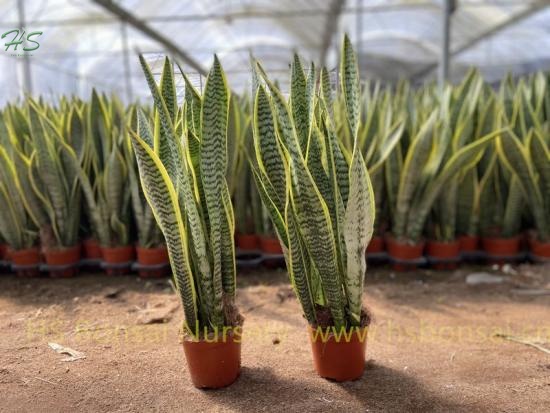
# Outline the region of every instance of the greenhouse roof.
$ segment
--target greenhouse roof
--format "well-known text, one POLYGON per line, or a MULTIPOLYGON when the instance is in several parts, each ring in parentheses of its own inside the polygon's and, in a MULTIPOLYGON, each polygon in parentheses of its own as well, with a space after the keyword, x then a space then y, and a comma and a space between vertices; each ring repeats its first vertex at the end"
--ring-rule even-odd
MULTIPOLYGON (((29 78, 33 95, 76 94, 86 97, 93 87, 131 99, 148 96, 136 53, 140 50, 158 73, 162 57, 167 53, 175 57, 199 88, 214 53, 219 55, 232 88, 243 91, 250 82, 250 55, 256 56, 272 76, 279 77, 284 88, 292 52, 298 51, 303 58, 335 69, 340 41, 344 32, 349 34, 359 53, 362 77, 394 82, 403 77, 420 83, 434 77, 440 57, 443 29, 442 8, 443 0, 276 0, 204 0, 198 1, 86 0, 0 0, 0 31, 4 33, 23 26, 27 35, 33 32, 43 32, 36 39, 41 46, 24 57, 4 44, 14 35, 5 36, 0 54, 0 104, 21 97, 29 78), (23 75, 28 62, 30 76, 23 75)), ((450 80, 457 80, 472 66, 478 67, 489 81, 497 81, 508 72, 519 74, 550 68, 550 0, 457 0, 451 18, 450 41, 450 80)))

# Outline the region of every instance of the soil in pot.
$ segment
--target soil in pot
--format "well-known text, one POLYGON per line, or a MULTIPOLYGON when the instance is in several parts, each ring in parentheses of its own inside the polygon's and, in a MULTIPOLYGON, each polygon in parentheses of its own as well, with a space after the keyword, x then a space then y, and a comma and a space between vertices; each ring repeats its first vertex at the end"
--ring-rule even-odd
POLYGON ((282 248, 278 239, 274 237, 260 237, 260 243, 261 249, 264 255, 264 259, 263 264, 270 268, 275 268, 280 267, 285 265, 282 248), (269 257, 270 256, 278 256, 280 257, 269 257))
POLYGON ((35 247, 27 249, 19 250, 11 250, 10 248, 9 255, 15 272, 18 276, 25 277, 36 277, 40 275, 40 270, 39 266, 41 261, 39 247, 35 247))
POLYGON ((412 243, 406 241, 396 240, 393 236, 389 235, 385 239, 388 255, 396 261, 392 266, 395 271, 409 271, 417 268, 422 257, 425 244, 424 242, 412 243))
POLYGON ((426 253, 431 261, 433 269, 442 270, 452 270, 457 268, 459 260, 460 248, 460 244, 458 240, 450 242, 428 241, 426 248, 426 253))
POLYGON ((129 274, 131 270, 131 266, 135 258, 135 249, 133 245, 127 245, 129 246, 107 247, 101 247, 102 256, 105 266, 105 270, 108 275, 120 275, 129 274))
POLYGON ((483 249, 487 254, 487 258, 489 262, 501 265, 505 263, 512 262, 516 260, 520 251, 520 246, 521 236, 517 236, 509 238, 485 237, 482 238, 482 245, 483 249))
POLYGON ((239 249, 243 251, 252 251, 260 249, 260 245, 259 238, 256 234, 236 234, 236 244, 239 249))
POLYGON ((203 389, 208 388, 213 389, 225 387, 233 383, 238 377, 240 373, 241 359, 242 326, 229 328, 215 337, 194 340, 190 337, 185 337, 183 341, 183 346, 192 382, 195 387, 203 389))
POLYGON ((367 245, 366 253, 369 254, 377 254, 381 253, 385 251, 385 245, 384 238, 381 236, 373 236, 370 241, 368 247, 367 245))
POLYGON ((143 278, 152 278, 161 277, 169 275, 171 271, 169 263, 169 258, 167 249, 164 245, 159 247, 147 248, 136 246, 137 260, 139 265, 138 272, 139 276, 143 278))
POLYGON ((360 326, 339 330, 332 326, 332 320, 329 310, 323 307, 317 306, 316 310, 317 318, 319 322, 318 326, 308 326, 308 333, 313 355, 314 366, 319 376, 340 382, 359 379, 363 374, 365 363, 365 357, 368 329, 370 322, 370 314, 364 309, 362 310, 360 326))
POLYGON ((72 277, 77 274, 79 269, 78 265, 81 257, 81 245, 77 245, 72 247, 67 247, 47 249, 44 250, 44 256, 47 265, 52 267, 48 270, 50 277, 61 278, 72 277))

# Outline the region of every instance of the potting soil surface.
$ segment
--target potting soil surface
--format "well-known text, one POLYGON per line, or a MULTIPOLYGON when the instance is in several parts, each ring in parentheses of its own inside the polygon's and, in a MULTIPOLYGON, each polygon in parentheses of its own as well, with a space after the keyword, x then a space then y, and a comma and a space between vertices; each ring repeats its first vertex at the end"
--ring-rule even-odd
POLYGON ((550 349, 550 318, 550 267, 523 265, 502 273, 485 268, 466 267, 449 273, 421 270, 413 273, 397 274, 388 269, 369 267, 364 300, 373 316, 367 347, 367 361, 363 377, 355 382, 337 383, 318 378, 313 368, 305 323, 283 270, 260 269, 239 274, 238 304, 245 319, 243 340, 241 377, 231 386, 221 390, 200 391, 191 385, 178 333, 183 319, 181 306, 167 279, 142 281, 135 276, 108 277, 101 274, 82 274, 72 279, 23 279, 10 275, 0 275, 0 412, 144 412, 148 411, 261 412, 430 411, 445 412, 544 412, 550 408, 550 349), (475 284, 485 276, 465 278, 475 272, 487 272, 485 283, 475 284))

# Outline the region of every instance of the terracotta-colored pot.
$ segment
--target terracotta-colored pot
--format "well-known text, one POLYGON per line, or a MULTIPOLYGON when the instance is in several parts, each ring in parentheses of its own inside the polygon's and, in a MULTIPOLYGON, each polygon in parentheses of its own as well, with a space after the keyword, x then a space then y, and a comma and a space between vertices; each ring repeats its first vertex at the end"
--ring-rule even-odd
POLYGON ((478 236, 466 235, 462 235, 458 237, 458 238, 460 249, 461 252, 465 252, 467 253, 471 252, 475 252, 479 249, 480 237, 478 236))
POLYGON ((367 247, 366 252, 368 254, 375 254, 384 252, 385 248, 385 244, 384 239, 382 236, 373 236, 370 241, 367 247))
MULTIPOLYGON (((398 241, 392 235, 387 235, 385 240, 388 253, 389 256, 396 259, 404 261, 414 261, 420 259, 423 253, 425 242, 419 242, 415 244, 404 241, 398 241)), ((417 268, 418 264, 414 262, 409 263, 403 262, 405 263, 394 263, 392 266, 395 271, 402 271, 413 270, 417 268)))
POLYGON ((483 237, 481 241, 483 249, 488 255, 488 261, 500 265, 514 260, 520 251, 520 246, 521 236, 517 236, 509 238, 483 237))
POLYGON ((10 249, 9 254, 12 264, 17 267, 18 266, 24 267, 28 266, 29 268, 22 269, 15 268, 15 271, 18 276, 25 277, 36 277, 40 275, 40 270, 39 266, 41 261, 39 248, 37 247, 30 248, 21 250, 16 250, 10 249))
POLYGON ((255 234, 236 234, 236 243, 238 248, 244 251, 257 250, 260 248, 259 237, 255 234))
POLYGON ((519 250, 521 251, 525 251, 529 249, 531 244, 531 239, 536 232, 533 230, 525 230, 527 231, 523 231, 520 235, 520 241, 519 250))
POLYGON ((283 250, 281 246, 278 238, 270 237, 260 237, 260 243, 261 249, 264 253, 269 254, 283 254, 283 250))
POLYGON ((8 249, 7 244, 0 243, 0 261, 7 260, 7 253, 8 249))
POLYGON ((260 244, 261 249, 264 254, 264 258, 263 263, 266 267, 272 268, 276 268, 284 265, 284 260, 282 257, 283 250, 279 241, 278 238, 272 237, 263 237, 263 236, 259 238, 260 244), (274 258, 266 257, 265 255, 281 255, 281 258, 274 258))
POLYGON ((450 242, 440 242, 431 240, 427 242, 426 249, 426 253, 429 257, 434 258, 434 261, 441 261, 439 262, 434 262, 432 265, 433 268, 439 270, 449 270, 456 269, 460 252, 460 244, 458 240, 450 242), (449 262, 443 262, 447 260, 449 262))
POLYGON ((531 252, 534 256, 545 259, 550 259, 550 242, 542 242, 538 240, 536 236, 531 236, 529 239, 529 244, 531 252))
POLYGON ((221 334, 218 338, 211 342, 206 340, 194 341, 185 337, 183 342, 183 346, 192 382, 195 387, 200 388, 218 388, 225 387, 233 383, 238 377, 240 373, 241 359, 241 348, 242 330, 239 326, 232 331, 228 331, 225 335, 221 334))
POLYGON ((102 260, 102 254, 100 246, 97 240, 92 238, 88 238, 83 241, 83 258, 91 260, 102 260))
POLYGON ((136 245, 137 259, 139 266, 138 272, 139 276, 144 278, 157 277, 162 277, 167 275, 170 273, 169 258, 166 246, 164 246, 153 248, 144 248, 136 245), (144 268, 148 266, 158 267, 149 269, 144 268))
POLYGON ((128 246, 108 247, 101 247, 101 249, 103 260, 106 265, 105 271, 109 275, 121 275, 130 273, 132 263, 135 258, 135 250, 133 245, 126 245, 128 246))
POLYGON ((339 382, 355 380, 361 377, 363 373, 365 365, 365 356, 367 339, 368 327, 361 327, 355 328, 350 332, 342 332, 338 338, 333 329, 319 328, 318 330, 308 325, 308 330, 312 351, 315 368, 320 377, 334 380, 339 382))
POLYGON ((55 278, 63 278, 72 277, 78 274, 78 266, 81 256, 81 244, 72 247, 47 249, 43 251, 46 263, 49 266, 61 266, 59 267, 67 266, 67 268, 59 269, 50 268, 49 273, 50 277, 55 278))

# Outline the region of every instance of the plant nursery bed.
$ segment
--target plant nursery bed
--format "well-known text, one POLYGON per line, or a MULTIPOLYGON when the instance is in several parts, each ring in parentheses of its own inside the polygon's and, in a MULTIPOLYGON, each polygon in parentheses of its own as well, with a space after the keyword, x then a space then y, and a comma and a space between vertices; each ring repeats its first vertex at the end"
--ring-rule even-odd
POLYGON ((10 275, 0 275, 0 411, 99 411, 122 412, 167 411, 311 412, 344 411, 534 412, 547 410, 550 403, 550 354, 543 351, 550 346, 550 267, 524 265, 502 273, 485 268, 467 267, 448 273, 422 270, 412 273, 394 273, 385 269, 370 268, 367 279, 365 301, 374 316, 368 339, 366 368, 361 380, 340 384, 319 378, 314 371, 305 323, 283 270, 253 270, 239 275, 238 304, 245 317, 241 376, 232 386, 219 390, 202 391, 192 387, 178 334, 183 317, 179 302, 167 279, 146 281, 133 276, 108 277, 97 274, 85 274, 69 279, 23 279, 10 275))

